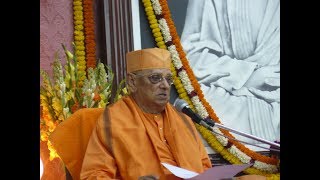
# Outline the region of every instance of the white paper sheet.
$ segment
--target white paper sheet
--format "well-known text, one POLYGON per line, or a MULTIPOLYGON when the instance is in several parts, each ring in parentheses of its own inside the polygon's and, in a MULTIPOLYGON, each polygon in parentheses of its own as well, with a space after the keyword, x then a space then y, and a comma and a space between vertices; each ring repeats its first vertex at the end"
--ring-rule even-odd
POLYGON ((164 166, 171 172, 176 176, 181 178, 186 179, 194 177, 198 175, 198 173, 191 171, 175 166, 165 163, 160 163, 164 166))
POLYGON ((201 174, 185 169, 175 166, 165 163, 161 163, 163 166, 167 168, 170 172, 176 176, 184 179, 195 180, 208 180, 206 179, 215 180, 219 180, 225 178, 231 178, 233 177, 240 172, 253 165, 254 164, 250 164, 230 165, 226 165, 213 167, 207 170, 201 174))

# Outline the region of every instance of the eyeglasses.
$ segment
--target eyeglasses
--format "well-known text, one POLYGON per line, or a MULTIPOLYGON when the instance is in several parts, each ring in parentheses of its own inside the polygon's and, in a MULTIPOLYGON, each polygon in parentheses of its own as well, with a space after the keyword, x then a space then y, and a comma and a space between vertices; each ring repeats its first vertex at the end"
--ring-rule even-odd
POLYGON ((166 79, 167 83, 170 85, 174 84, 173 83, 173 79, 172 75, 168 75, 164 77, 161 73, 153 73, 155 74, 145 75, 136 75, 135 73, 135 75, 140 77, 147 76, 149 80, 152 84, 156 84, 160 82, 164 79, 166 79))

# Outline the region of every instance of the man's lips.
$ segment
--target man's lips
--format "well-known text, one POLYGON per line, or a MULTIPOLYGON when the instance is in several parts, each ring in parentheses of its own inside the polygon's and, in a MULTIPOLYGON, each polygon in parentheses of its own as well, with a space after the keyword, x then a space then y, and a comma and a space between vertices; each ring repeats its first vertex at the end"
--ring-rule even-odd
POLYGON ((158 96, 166 98, 164 97, 168 97, 168 94, 166 93, 159 93, 158 96))

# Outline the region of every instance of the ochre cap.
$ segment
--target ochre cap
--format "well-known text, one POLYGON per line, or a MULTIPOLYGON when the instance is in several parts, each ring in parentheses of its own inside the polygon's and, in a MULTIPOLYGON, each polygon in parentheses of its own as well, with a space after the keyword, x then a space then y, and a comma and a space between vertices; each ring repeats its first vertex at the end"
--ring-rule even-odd
POLYGON ((164 68, 170 70, 170 66, 171 62, 170 52, 168 50, 157 48, 148 48, 146 49, 138 50, 126 53, 127 73, 128 73, 140 70, 151 69, 160 69, 164 68))

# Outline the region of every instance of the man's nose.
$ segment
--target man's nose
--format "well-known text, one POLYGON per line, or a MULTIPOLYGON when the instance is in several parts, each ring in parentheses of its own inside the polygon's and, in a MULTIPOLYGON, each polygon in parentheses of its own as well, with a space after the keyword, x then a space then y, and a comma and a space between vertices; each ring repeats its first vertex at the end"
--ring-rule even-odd
POLYGON ((165 78, 163 78, 160 83, 162 84, 159 84, 163 87, 170 88, 171 86, 167 81, 165 78))

